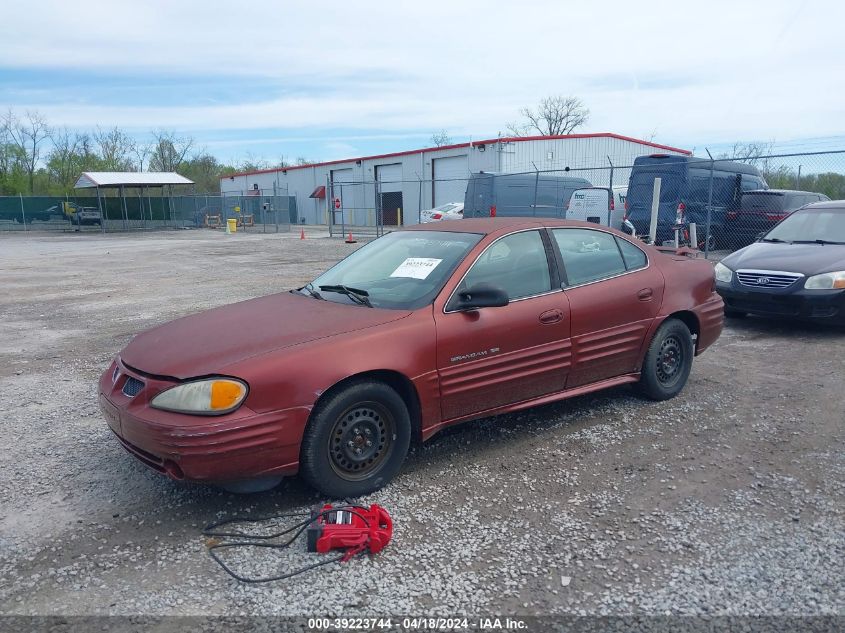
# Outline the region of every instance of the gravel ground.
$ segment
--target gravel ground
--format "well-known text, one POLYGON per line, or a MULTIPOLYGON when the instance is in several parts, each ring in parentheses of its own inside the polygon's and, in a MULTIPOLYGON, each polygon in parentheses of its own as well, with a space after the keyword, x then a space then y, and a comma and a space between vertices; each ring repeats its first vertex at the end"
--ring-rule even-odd
MULTIPOLYGON (((96 380, 111 358, 137 331, 188 313, 300 285, 355 248, 314 229, 303 242, 297 234, 263 235, 190 231, 141 235, 0 235, 0 394, 3 414, 0 439, 0 614, 310 615, 649 614, 744 615, 845 615, 845 505, 845 331, 752 318, 730 321, 720 340, 695 362, 689 384, 680 397, 665 403, 646 402, 624 388, 451 428, 413 450, 399 478, 362 502, 383 504, 395 518, 394 540, 383 553, 269 585, 243 585, 226 576, 208 557, 200 529, 209 522, 237 514, 256 516, 305 510, 320 499, 295 477, 268 493, 240 497, 209 487, 171 482, 146 469, 119 446, 97 411, 96 380)), ((246 574, 272 573, 314 558, 298 549, 228 556, 246 574)))

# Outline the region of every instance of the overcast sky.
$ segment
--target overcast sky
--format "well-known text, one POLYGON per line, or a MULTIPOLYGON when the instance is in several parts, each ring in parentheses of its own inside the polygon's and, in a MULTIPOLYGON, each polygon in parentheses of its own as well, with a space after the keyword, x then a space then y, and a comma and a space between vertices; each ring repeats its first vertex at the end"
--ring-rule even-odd
POLYGON ((120 126, 141 137, 150 129, 172 129, 191 136, 221 158, 306 158, 324 160, 427 146, 432 132, 445 128, 455 142, 494 137, 518 117, 518 109, 550 94, 578 95, 592 111, 585 132, 615 132, 691 149, 720 148, 737 140, 777 141, 783 147, 845 147, 845 48, 842 44, 845 2, 832 0, 702 1, 566 1, 472 2, 429 0, 410 2, 167 1, 51 2, 5 2, 0 28, 0 105, 20 111, 37 108, 54 125, 83 128, 120 126))

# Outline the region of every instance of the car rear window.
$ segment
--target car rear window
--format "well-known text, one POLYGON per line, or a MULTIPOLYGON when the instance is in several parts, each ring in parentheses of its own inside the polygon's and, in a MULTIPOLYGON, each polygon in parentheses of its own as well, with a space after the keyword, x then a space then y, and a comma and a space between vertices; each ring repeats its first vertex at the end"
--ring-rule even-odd
POLYGON ((766 210, 767 211, 779 211, 786 210, 787 204, 787 197, 781 193, 764 193, 746 193, 742 195, 741 204, 741 209, 748 211, 766 210))

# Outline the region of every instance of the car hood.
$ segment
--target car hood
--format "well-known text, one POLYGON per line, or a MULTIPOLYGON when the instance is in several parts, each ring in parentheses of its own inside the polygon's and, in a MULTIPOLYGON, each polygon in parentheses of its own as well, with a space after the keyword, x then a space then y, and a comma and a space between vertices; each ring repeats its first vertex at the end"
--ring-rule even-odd
POLYGON ((753 269, 801 273, 808 276, 836 270, 845 270, 845 246, 829 244, 786 244, 758 242, 746 247, 723 259, 724 264, 734 270, 741 269, 753 269))
POLYGON ((172 321, 138 334, 120 354, 121 360, 130 367, 144 373, 181 379, 211 375, 236 362, 286 347, 379 325, 405 317, 411 312, 371 308, 330 302, 292 293, 280 293, 220 307, 172 321))

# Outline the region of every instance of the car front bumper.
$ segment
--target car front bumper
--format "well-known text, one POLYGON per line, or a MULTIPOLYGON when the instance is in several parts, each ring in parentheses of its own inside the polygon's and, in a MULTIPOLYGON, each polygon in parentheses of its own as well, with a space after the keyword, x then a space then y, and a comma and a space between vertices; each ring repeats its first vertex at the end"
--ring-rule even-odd
POLYGON ((121 365, 117 381, 112 381, 115 365, 113 364, 100 379, 99 404, 107 423, 125 449, 150 468, 173 479, 208 482, 226 482, 275 475, 292 475, 298 470, 299 450, 302 436, 310 411, 309 407, 298 407, 258 414, 243 406, 233 413, 221 416, 203 416, 166 412, 149 407, 146 390, 160 391, 162 382, 136 374, 121 365), (129 377, 145 381, 145 387, 137 395, 130 397, 123 393, 123 386, 129 377))
POLYGON ((734 275, 734 281, 727 283, 721 282, 717 283, 717 291, 723 298, 727 309, 736 311, 768 316, 827 322, 845 326, 845 290, 809 290, 799 289, 788 293, 781 290, 753 289, 742 286, 736 281, 734 275))

